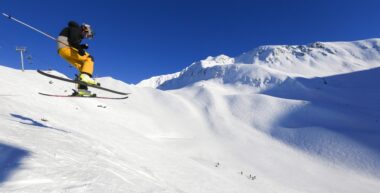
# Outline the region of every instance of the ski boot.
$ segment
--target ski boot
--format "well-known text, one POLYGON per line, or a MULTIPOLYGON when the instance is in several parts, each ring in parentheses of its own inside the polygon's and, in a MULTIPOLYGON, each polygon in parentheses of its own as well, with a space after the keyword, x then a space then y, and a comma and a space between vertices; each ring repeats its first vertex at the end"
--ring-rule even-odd
POLYGON ((78 89, 78 91, 77 91, 73 89, 74 92, 73 92, 72 96, 88 97, 96 97, 96 94, 92 94, 91 91, 90 91, 86 89, 78 89))
POLYGON ((80 73, 79 80, 81 81, 87 83, 85 84, 94 85, 100 85, 91 77, 90 76, 90 75, 83 73, 81 75, 80 73))

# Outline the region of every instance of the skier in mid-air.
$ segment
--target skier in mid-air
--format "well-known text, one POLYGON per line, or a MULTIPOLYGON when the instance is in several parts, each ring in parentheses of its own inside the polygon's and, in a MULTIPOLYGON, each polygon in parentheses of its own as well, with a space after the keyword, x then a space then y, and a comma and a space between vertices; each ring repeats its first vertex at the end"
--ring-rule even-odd
POLYGON ((55 38, 48 34, 9 15, 2 12, 2 15, 39 33, 57 42, 58 42, 58 52, 60 56, 66 60, 72 65, 79 70, 79 75, 76 80, 72 80, 72 79, 54 75, 37 69, 37 72, 45 76, 56 79, 64 81, 78 84, 78 91, 74 91, 73 95, 64 95, 48 94, 39 92, 39 94, 47 96, 62 97, 90 97, 106 99, 127 99, 130 93, 123 92, 117 91, 113 89, 101 87, 92 77, 94 69, 94 60, 92 56, 84 50, 89 48, 87 44, 81 44, 81 41, 85 38, 93 39, 94 34, 90 25, 86 24, 79 25, 76 21, 70 21, 67 26, 61 31, 58 38, 55 38), (88 87, 92 87, 101 90, 121 95, 124 95, 124 97, 99 97, 89 91, 88 92, 88 87))
MULTIPOLYGON (((79 75, 78 79, 88 84, 93 85, 98 84, 92 77, 94 69, 94 59, 90 54, 85 51, 85 49, 88 49, 88 44, 81 44, 81 41, 86 38, 91 39, 93 38, 93 33, 90 25, 86 24, 79 25, 76 21, 70 21, 67 26, 61 31, 57 40, 58 44, 58 54, 72 65, 79 71, 79 75)), ((91 96, 91 93, 85 85, 78 85, 78 91, 73 94, 83 96, 91 96)))

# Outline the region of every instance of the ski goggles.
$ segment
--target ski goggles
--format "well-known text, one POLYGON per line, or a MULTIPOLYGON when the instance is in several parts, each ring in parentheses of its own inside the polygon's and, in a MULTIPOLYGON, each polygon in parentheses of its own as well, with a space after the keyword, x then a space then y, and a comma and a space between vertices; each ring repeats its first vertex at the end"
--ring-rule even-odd
POLYGON ((85 38, 92 39, 94 36, 94 32, 92 30, 90 25, 88 24, 82 24, 82 28, 84 35, 85 38))

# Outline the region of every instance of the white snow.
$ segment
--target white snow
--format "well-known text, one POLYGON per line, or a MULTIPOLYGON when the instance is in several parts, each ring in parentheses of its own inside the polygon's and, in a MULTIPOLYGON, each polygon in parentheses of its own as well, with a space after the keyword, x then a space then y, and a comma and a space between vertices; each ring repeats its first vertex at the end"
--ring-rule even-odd
POLYGON ((142 81, 137 84, 141 87, 150 87, 155 88, 162 84, 166 81, 172 79, 177 78, 180 74, 178 71, 177 73, 169 74, 168 75, 156 76, 150 78, 142 81))
MULTIPOLYGON (((98 79, 104 86, 132 93, 127 100, 109 100, 77 98, 59 98, 42 96, 37 93, 69 94, 74 85, 42 76, 33 70, 22 71, 0 66, 0 192, 68 192, 205 193, 251 193, 284 192, 337 193, 379 192, 380 186, 380 87, 380 39, 371 39, 353 42, 314 43, 307 46, 263 46, 234 58, 223 55, 196 62, 180 72, 151 78, 138 85, 130 85, 110 77, 98 79)), ((115 96, 110 93, 94 90, 100 96, 115 96)))
POLYGON ((370 39, 361 41, 347 42, 318 42, 307 45, 298 45, 266 46, 262 46, 233 58, 223 55, 208 58, 194 63, 180 72, 174 73, 177 76, 162 75, 153 80, 145 80, 138 84, 138 86, 149 86, 164 90, 181 88, 203 80, 217 79, 227 84, 247 84, 261 89, 274 86, 280 84, 288 77, 303 77, 310 78, 328 76, 373 68, 379 66, 380 56, 380 39, 370 39))

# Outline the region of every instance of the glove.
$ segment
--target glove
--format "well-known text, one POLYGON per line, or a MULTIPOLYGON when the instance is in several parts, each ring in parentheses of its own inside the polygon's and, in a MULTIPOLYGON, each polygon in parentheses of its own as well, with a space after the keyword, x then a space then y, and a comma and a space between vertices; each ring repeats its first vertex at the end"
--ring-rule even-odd
POLYGON ((85 53, 84 49, 79 49, 78 52, 79 55, 84 56, 85 54, 85 53))
POLYGON ((79 46, 83 49, 88 49, 89 47, 89 45, 87 44, 82 44, 79 46))
POLYGON ((87 56, 90 58, 91 58, 91 59, 94 63, 94 57, 91 55, 87 56))

